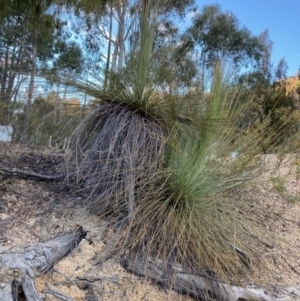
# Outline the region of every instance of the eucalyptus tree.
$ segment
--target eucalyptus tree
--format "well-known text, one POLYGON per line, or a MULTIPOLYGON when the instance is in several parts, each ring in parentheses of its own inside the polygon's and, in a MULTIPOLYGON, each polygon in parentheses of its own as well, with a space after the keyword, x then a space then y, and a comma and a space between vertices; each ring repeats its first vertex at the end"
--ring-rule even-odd
POLYGON ((26 108, 25 123, 25 128, 24 135, 22 138, 25 142, 27 139, 27 131, 29 124, 31 107, 32 103, 34 83, 35 78, 37 69, 37 60, 39 56, 43 60, 53 58, 55 48, 53 46, 57 29, 59 29, 59 34, 61 34, 60 29, 61 25, 57 19, 51 15, 46 12, 49 7, 49 2, 45 1, 36 2, 28 12, 30 21, 28 24, 28 29, 30 33, 28 37, 28 41, 32 48, 32 52, 30 56, 31 63, 30 74, 30 79, 28 91, 28 96, 26 108))
POLYGON ((23 42, 23 38, 25 34, 26 30, 22 24, 23 18, 19 16, 10 15, 6 15, 1 18, 0 29, 0 60, 1 58, 0 72, 1 84, 0 99, 2 103, 8 106, 11 100, 17 93, 18 89, 20 85, 25 79, 24 72, 28 67, 28 58, 25 46, 23 42))
POLYGON ((268 29, 265 29, 258 37, 260 42, 263 46, 264 51, 259 61, 258 62, 257 69, 263 73, 266 78, 266 79, 271 80, 272 74, 273 64, 272 66, 271 58, 273 47, 273 42, 270 37, 268 29))
POLYGON ((193 17, 192 24, 187 30, 183 38, 183 45, 198 51, 198 62, 206 67, 211 67, 218 61, 225 60, 234 65, 235 68, 243 68, 250 65, 255 66, 261 58, 264 52, 264 48, 258 37, 253 35, 246 27, 241 27, 236 16, 229 12, 223 12, 218 4, 204 6, 202 10, 193 17))
MULTIPOLYGON (((54 75, 58 78, 65 79, 67 81, 71 80, 75 80, 78 75, 82 74, 84 67, 84 58, 83 53, 81 47, 77 43, 73 41, 69 41, 61 44, 60 47, 60 52, 59 56, 52 61, 52 65, 49 69, 49 75, 54 75)), ((49 79, 51 80, 51 76, 49 79)))
POLYGON ((178 27, 173 22, 167 21, 166 22, 160 23, 156 31, 153 49, 153 60, 152 62, 153 66, 152 75, 159 86, 164 88, 171 94, 176 91, 192 87, 198 71, 194 58, 193 53, 183 48, 180 42, 180 32, 178 27))
POLYGON ((52 2, 46 0, 36 1, 29 1, 18 1, 8 2, 5 7, 1 12, 1 46, 0 51, 2 56, 1 81, 1 87, 2 101, 9 105, 11 103, 12 97, 16 97, 18 88, 23 80, 24 86, 28 83, 25 111, 24 131, 23 140, 26 141, 26 130, 29 125, 30 115, 35 79, 37 75, 42 76, 39 72, 39 67, 46 64, 46 61, 51 61, 60 50, 58 44, 65 40, 63 28, 63 23, 57 18, 55 14, 48 12, 52 2))
MULTIPOLYGON (((147 1, 127 0, 114 0, 95 2, 86 0, 80 1, 73 5, 73 13, 85 20, 85 26, 78 26, 75 31, 83 33, 80 35, 85 37, 83 47, 87 47, 87 52, 94 54, 98 53, 98 62, 95 56, 95 65, 102 67, 104 78, 104 87, 107 87, 109 73, 117 74, 121 72, 128 62, 128 56, 130 52, 136 52, 138 46, 139 32, 141 27, 140 23, 143 6, 147 1)), ((150 1, 150 15, 156 15, 156 25, 168 22, 165 20, 173 16, 183 17, 188 8, 192 8, 195 0, 175 1, 165 0, 163 1, 150 1)))

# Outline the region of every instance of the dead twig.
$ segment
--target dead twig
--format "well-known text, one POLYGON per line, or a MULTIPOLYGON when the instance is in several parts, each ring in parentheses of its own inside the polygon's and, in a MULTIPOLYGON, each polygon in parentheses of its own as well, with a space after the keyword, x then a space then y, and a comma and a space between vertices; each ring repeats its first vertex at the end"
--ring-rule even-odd
POLYGON ((48 284, 47 285, 47 289, 42 291, 44 294, 50 294, 54 296, 59 299, 63 300, 64 301, 76 301, 73 299, 68 297, 61 293, 50 288, 48 284))
POLYGON ((77 276, 78 280, 88 281, 90 282, 101 281, 105 280, 114 283, 119 284, 118 280, 118 276, 113 276, 99 275, 95 276, 91 275, 86 275, 84 276, 77 276))

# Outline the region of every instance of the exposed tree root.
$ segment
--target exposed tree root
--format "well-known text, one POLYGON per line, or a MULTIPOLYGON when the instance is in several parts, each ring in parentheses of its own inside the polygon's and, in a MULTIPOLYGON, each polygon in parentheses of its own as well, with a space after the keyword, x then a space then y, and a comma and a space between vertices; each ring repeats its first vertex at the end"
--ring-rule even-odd
POLYGON ((27 300, 28 301, 42 301, 41 297, 36 290, 34 282, 34 279, 44 273, 65 256, 76 246, 85 235, 86 234, 80 230, 78 231, 61 235, 42 243, 38 243, 24 247, 0 247, 0 301, 14 301, 18 300, 17 293, 17 288, 21 285, 27 300))

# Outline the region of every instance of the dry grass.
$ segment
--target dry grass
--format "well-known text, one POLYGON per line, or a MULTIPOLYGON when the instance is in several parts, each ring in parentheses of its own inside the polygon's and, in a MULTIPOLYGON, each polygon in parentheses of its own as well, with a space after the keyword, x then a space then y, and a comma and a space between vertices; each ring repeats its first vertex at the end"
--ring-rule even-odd
POLYGON ((132 212, 138 199, 153 189, 157 182, 156 175, 158 167, 162 165, 165 140, 162 128, 156 123, 132 111, 122 104, 112 103, 99 107, 83 120, 76 133, 73 142, 73 154, 70 159, 71 165, 69 179, 71 187, 85 196, 86 203, 93 213, 119 215, 127 219, 132 212))

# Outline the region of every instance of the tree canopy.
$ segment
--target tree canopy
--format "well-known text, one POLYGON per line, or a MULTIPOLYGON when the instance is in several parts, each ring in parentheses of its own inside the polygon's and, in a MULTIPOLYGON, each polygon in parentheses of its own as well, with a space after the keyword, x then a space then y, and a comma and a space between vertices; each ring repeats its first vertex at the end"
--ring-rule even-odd
POLYGON ((226 60, 233 63, 236 67, 247 66, 252 63, 257 63, 263 55, 264 50, 263 46, 258 37, 254 36, 246 27, 241 27, 236 16, 229 12, 223 12, 218 4, 214 5, 204 6, 202 10, 194 16, 192 26, 188 28, 183 38, 183 43, 194 49, 198 46, 200 59, 206 66, 213 66, 217 61, 226 60))
MULTIPOLYGON (((1 114, 1 122, 5 124, 14 112, 14 101, 20 100, 20 92, 25 86, 28 92, 25 109, 29 112, 34 93, 35 83, 42 82, 44 86, 56 84, 65 92, 70 85, 84 89, 84 80, 90 80, 98 83, 101 91, 109 91, 117 87, 132 87, 147 81, 147 89, 156 89, 161 92, 172 94, 187 92, 190 96, 192 89, 200 89, 203 94, 208 88, 206 77, 218 61, 226 61, 238 75, 239 82, 253 90, 259 85, 269 86, 284 75, 287 68, 282 61, 275 69, 271 60, 273 44, 267 29, 257 36, 253 35, 247 27, 241 25, 237 17, 230 12, 222 10, 220 5, 206 5, 198 11, 193 0, 177 1, 166 0, 162 1, 112 0, 95 1, 87 0, 38 0, 14 1, 2 0, 0 11, 0 50, 1 62, 0 71, 1 89, 0 94, 1 108, 7 113, 1 114), (192 24, 187 28, 180 23, 189 11, 193 13, 192 24), (143 24, 143 20, 150 21, 151 25, 148 29, 151 39, 141 40, 145 35, 142 31, 146 28, 143 24), (144 16, 144 9, 148 4, 149 12, 144 16)), ((100 94, 86 89, 84 93, 92 93, 92 98, 100 94)))

